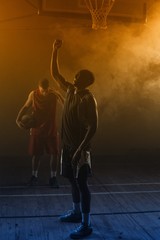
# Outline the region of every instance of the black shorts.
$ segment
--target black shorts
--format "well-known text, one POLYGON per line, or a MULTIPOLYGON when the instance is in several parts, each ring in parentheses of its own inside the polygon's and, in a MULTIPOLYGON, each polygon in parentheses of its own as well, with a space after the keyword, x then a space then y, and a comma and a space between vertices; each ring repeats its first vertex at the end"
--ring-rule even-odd
MULTIPOLYGON (((75 177, 74 174, 74 173, 71 163, 72 158, 75 151, 72 150, 67 147, 63 147, 63 149, 61 153, 61 175, 67 178, 70 178, 75 177)), ((84 164, 83 167, 83 171, 85 171, 87 176, 91 176, 91 168, 88 164, 84 164)))

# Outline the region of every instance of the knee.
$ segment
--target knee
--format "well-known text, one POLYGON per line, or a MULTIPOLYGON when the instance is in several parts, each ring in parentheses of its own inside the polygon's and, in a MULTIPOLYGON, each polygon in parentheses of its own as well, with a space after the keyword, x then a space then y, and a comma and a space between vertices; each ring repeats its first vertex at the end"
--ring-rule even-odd
POLYGON ((79 188, 81 191, 88 189, 88 185, 86 180, 84 179, 79 179, 77 180, 79 188))

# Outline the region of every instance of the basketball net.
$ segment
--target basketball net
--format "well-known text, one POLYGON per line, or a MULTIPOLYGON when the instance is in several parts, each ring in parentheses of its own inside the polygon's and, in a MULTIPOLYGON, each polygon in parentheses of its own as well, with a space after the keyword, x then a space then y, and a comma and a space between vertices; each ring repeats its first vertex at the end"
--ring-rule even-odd
POLYGON ((99 29, 107 29, 107 17, 115 1, 116 0, 85 0, 86 5, 90 12, 92 19, 92 29, 96 30, 99 29))

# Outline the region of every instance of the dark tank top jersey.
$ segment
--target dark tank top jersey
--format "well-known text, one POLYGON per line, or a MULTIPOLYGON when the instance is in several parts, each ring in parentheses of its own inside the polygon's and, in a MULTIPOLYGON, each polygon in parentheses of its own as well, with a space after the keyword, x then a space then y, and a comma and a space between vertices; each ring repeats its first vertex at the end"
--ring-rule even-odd
POLYGON ((91 93, 87 89, 80 91, 76 92, 74 87, 69 87, 67 93, 66 100, 64 105, 64 109, 62 119, 62 139, 64 144, 70 148, 77 148, 85 137, 87 130, 87 121, 88 121, 87 117, 87 113, 88 107, 91 101, 93 103, 94 99, 91 93))

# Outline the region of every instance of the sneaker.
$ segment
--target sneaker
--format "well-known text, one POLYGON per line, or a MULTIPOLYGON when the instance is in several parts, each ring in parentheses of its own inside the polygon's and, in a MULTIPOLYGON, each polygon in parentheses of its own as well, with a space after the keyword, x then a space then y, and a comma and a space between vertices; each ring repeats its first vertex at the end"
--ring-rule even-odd
POLYGON ((82 214, 81 213, 77 213, 73 210, 69 210, 71 211, 67 211, 69 212, 59 217, 59 220, 62 222, 70 222, 77 223, 81 222, 82 218, 82 214))
POLYGON ((30 180, 29 181, 27 185, 32 186, 36 186, 38 183, 38 177, 36 177, 32 175, 30 180))
POLYGON ((84 225, 83 222, 81 225, 70 234, 70 238, 73 239, 81 239, 90 235, 92 232, 93 231, 91 226, 84 225))
POLYGON ((59 188, 59 185, 56 177, 53 177, 49 179, 49 185, 53 188, 59 188))

